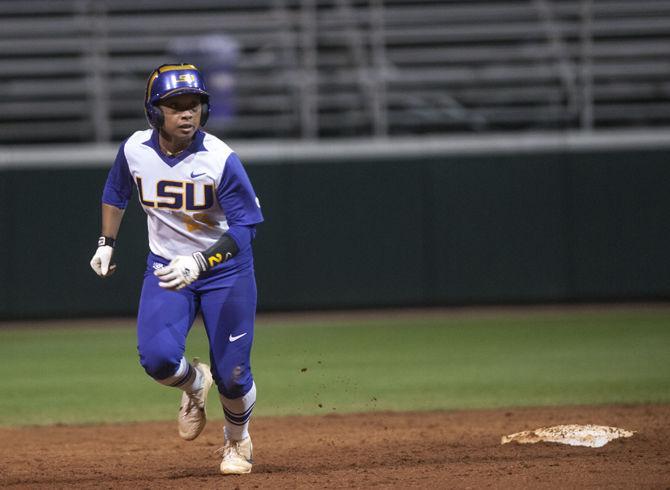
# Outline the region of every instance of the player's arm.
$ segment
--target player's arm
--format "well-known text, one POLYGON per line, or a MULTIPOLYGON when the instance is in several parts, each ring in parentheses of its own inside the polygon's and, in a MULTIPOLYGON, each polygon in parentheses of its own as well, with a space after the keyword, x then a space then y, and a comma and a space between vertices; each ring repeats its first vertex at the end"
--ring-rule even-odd
POLYGON ((121 146, 113 166, 110 171, 103 191, 102 202, 102 221, 101 232, 98 242, 98 247, 89 264, 100 277, 108 277, 115 271, 116 265, 112 263, 112 259, 115 243, 127 204, 132 192, 133 182, 128 167, 124 152, 125 141, 121 146))
POLYGON ((110 238, 116 240, 125 210, 109 204, 103 203, 102 206, 102 221, 101 236, 110 238))
POLYGON ((214 267, 231 259, 239 253, 240 249, 251 243, 255 235, 255 226, 247 226, 237 225, 232 227, 225 233, 210 247, 203 251, 198 251, 188 256, 178 256, 173 259, 168 266, 156 270, 154 274, 160 279, 159 286, 170 289, 180 289, 196 280, 200 274, 214 267))
POLYGON ((229 232, 223 234, 219 240, 212 246, 205 251, 193 253, 193 256, 197 263, 201 271, 205 271, 213 267, 218 264, 225 262, 237 255, 239 251, 239 247, 229 232))
POLYGON ((229 260, 236 256, 240 250, 251 244, 255 234, 255 226, 234 225, 225 233, 210 247, 203 251, 198 251, 188 256, 178 256, 173 259, 168 266, 156 270, 154 274, 159 278, 161 287, 178 290, 195 281, 201 273, 229 260))
POLYGON ((108 204, 102 203, 102 223, 101 234, 98 240, 98 247, 90 263, 94 271, 101 277, 107 277, 113 274, 117 265, 112 263, 113 252, 117 236, 125 210, 108 204))

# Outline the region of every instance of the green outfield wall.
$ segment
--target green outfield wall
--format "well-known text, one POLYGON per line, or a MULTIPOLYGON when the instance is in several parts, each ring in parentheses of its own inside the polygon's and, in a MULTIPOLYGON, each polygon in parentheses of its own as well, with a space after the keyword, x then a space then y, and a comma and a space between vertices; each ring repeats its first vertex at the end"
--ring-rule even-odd
MULTIPOLYGON (((670 149, 636 149, 435 155, 364 155, 346 160, 324 156, 315 162, 286 158, 264 163, 244 161, 262 203, 266 222, 259 226, 255 247, 260 310, 408 305, 437 305, 579 301, 668 298, 670 294, 670 149)), ((146 221, 135 199, 127 211, 117 248, 118 273, 102 281, 89 268, 99 230, 99 200, 107 170, 100 166, 72 168, 5 168, 1 170, 0 249, 4 273, 0 282, 0 317, 5 319, 134 314, 137 305, 147 249, 146 221)))

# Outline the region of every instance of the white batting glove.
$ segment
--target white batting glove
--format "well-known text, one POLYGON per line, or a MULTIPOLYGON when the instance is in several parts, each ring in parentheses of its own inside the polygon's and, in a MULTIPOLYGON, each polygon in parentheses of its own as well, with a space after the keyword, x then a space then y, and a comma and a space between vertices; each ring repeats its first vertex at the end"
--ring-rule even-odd
POLYGON ((101 277, 108 277, 112 275, 116 269, 116 264, 111 264, 114 248, 108 245, 104 245, 98 247, 90 263, 93 270, 101 277))
POLYGON ((202 271, 197 262, 193 256, 177 256, 167 265, 158 269, 153 273, 159 278, 159 286, 168 289, 172 289, 179 290, 192 283, 197 279, 202 271))

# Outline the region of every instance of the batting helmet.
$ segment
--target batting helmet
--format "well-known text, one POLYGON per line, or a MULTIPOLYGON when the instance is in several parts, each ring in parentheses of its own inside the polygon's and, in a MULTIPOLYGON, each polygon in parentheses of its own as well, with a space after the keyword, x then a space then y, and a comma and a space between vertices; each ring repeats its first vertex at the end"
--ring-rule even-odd
POLYGON ((204 127, 209 115, 209 94, 206 89, 203 77, 197 67, 191 64, 164 64, 155 69, 151 74, 148 80, 145 96, 145 111, 148 122, 152 127, 157 129, 161 127, 164 121, 162 111, 157 106, 160 101, 173 96, 189 93, 200 95, 202 106, 200 125, 204 127))

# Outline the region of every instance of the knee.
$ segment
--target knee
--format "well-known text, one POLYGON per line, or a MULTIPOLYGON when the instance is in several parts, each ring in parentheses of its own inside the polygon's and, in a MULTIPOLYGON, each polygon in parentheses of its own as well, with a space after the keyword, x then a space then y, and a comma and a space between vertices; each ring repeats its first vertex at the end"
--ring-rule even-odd
POLYGON ((253 378, 250 370, 248 366, 238 365, 233 366, 227 366, 222 369, 217 371, 215 378, 219 392, 226 398, 233 399, 244 396, 251 388, 253 384, 253 378))
POLYGON ((162 380, 173 376, 179 368, 181 359, 181 355, 167 353, 156 350, 148 349, 150 350, 139 351, 140 359, 140 363, 147 374, 156 380, 162 380))

